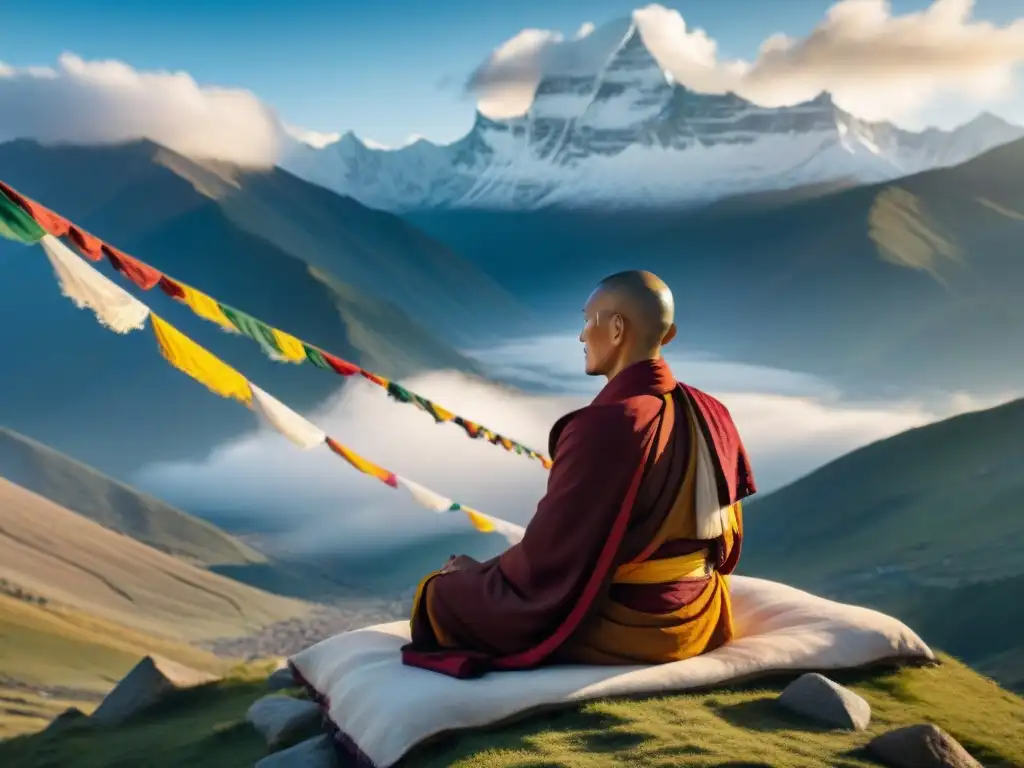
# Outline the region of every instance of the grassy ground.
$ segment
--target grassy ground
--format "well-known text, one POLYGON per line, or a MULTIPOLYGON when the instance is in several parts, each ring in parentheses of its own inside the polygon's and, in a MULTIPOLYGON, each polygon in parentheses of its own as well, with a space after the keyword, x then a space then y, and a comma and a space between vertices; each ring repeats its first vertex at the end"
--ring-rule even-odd
POLYGON ((66 608, 53 605, 39 606, 0 594, 0 738, 37 730, 70 705, 89 713, 106 693, 145 655, 156 654, 201 671, 220 674, 226 671, 230 664, 208 653, 183 644, 153 636, 66 608))
MULTIPOLYGON (((873 765, 862 753, 863 745, 874 735, 897 726, 931 721, 950 732, 989 768, 1007 768, 1024 763, 1024 701, 948 658, 941 667, 833 676, 867 697, 873 708, 873 723, 866 734, 826 730, 783 712, 773 701, 785 680, 755 687, 639 700, 602 701, 557 713, 535 716, 500 729, 450 737, 412 752, 400 768, 599 768, 606 766, 691 766, 797 768, 827 766, 850 768, 873 765)), ((261 676, 250 673, 179 694, 155 711, 113 731, 94 731, 74 725, 62 734, 33 735, 0 743, 0 764, 12 768, 53 768, 72 764, 79 768, 125 768, 145 763, 148 767, 233 768, 251 765, 266 752, 258 736, 244 722, 244 713, 253 700, 266 692, 261 676)))

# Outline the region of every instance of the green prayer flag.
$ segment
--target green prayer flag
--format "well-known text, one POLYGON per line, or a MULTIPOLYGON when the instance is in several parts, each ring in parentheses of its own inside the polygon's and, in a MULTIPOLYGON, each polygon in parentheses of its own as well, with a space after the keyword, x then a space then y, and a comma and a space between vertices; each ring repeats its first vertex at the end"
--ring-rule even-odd
POLYGON ((304 344, 303 346, 307 359, 315 366, 327 370, 333 370, 333 369, 326 360, 318 349, 304 344))
POLYGON ((280 356, 281 351, 277 345, 272 329, 267 325, 253 317, 239 310, 224 305, 220 306, 225 315, 240 332, 256 341, 268 356, 275 358, 280 356))
POLYGON ((401 402, 406 403, 414 402, 414 396, 401 386, 393 382, 389 382, 387 389, 389 395, 401 402))
POLYGON ((0 236, 25 244, 33 244, 39 241, 46 233, 43 229, 26 211, 0 191, 0 236))

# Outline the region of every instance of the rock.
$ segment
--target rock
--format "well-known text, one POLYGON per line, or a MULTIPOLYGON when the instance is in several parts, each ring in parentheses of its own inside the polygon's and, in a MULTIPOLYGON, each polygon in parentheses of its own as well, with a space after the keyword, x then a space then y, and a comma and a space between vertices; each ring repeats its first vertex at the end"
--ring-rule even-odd
POLYGON ((805 716, 836 727, 862 731, 870 724, 871 714, 870 705, 860 696, 820 674, 809 673, 801 676, 784 689, 778 700, 780 704, 790 710, 805 716))
POLYGON ((51 732, 62 728, 70 724, 87 719, 86 715, 76 707, 70 707, 63 712, 51 721, 44 730, 44 732, 51 732))
POLYGON ((272 748, 308 729, 315 727, 321 722, 321 712, 319 706, 314 702, 296 699, 281 695, 270 695, 263 697, 252 704, 247 713, 246 718, 266 739, 268 745, 272 748))
POLYGON ((881 762, 894 768, 981 768, 981 764, 977 761, 951 736, 937 726, 929 724, 923 724, 897 729, 878 736, 867 745, 868 752, 881 762))
POLYGON ((339 765, 334 747, 329 736, 321 735, 298 744, 288 749, 270 755, 257 762, 255 768, 335 768, 339 765))
POLYGON ((106 696, 91 716, 92 720, 105 724, 117 723, 153 705, 168 693, 174 690, 190 687, 215 680, 215 676, 189 668, 158 656, 147 656, 140 661, 106 696))
POLYGON ((270 691, 278 691, 298 687, 298 683, 294 678, 290 669, 286 666, 278 669, 269 676, 267 682, 267 686, 270 691))

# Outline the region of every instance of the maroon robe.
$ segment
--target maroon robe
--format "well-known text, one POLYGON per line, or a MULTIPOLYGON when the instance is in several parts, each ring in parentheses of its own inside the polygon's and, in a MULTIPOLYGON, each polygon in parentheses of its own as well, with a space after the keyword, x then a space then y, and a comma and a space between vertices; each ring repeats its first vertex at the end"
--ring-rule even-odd
MULTIPOLYGON (((419 592, 413 616, 412 642, 403 649, 404 663, 459 677, 477 676, 491 669, 524 669, 554 660, 599 598, 606 593, 613 570, 642 551, 664 520, 681 484, 689 449, 688 430, 666 424, 666 395, 679 387, 665 362, 659 359, 635 363, 612 379, 589 406, 560 418, 551 431, 549 450, 554 461, 546 492, 522 540, 497 558, 429 576, 419 592), (430 619, 443 628, 447 648, 437 638, 430 619)), ((734 503, 755 491, 747 456, 727 410, 715 399, 683 385, 700 413, 700 426, 713 453, 717 453, 716 468, 723 505, 734 503)))

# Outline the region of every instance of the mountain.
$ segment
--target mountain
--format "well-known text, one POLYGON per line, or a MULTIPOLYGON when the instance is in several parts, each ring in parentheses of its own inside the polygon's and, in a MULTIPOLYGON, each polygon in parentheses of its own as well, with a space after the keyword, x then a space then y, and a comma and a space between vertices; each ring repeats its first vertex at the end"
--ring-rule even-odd
POLYGON ((779 580, 834 598, 865 605, 899 616, 936 647, 944 649, 1019 691, 1024 690, 1024 604, 1020 599, 1024 577, 1024 399, 995 408, 967 414, 903 433, 852 452, 763 499, 755 497, 746 507, 742 572, 779 580))
MULTIPOLYGON (((140 532, 193 556, 198 553, 187 546, 190 535, 203 545, 199 553, 216 555, 231 539, 215 530, 146 498, 131 499, 132 492, 97 475, 91 482, 60 482, 62 477, 39 474, 36 479, 48 481, 50 489, 71 497, 81 490, 83 509, 115 504, 127 531, 112 530, 0 476, 0 738, 34 725, 38 728, 68 705, 91 706, 144 655, 155 654, 204 672, 224 673, 230 664, 196 645, 255 633, 271 624, 310 615, 312 605, 274 595, 210 572, 131 538, 140 532), (107 499, 99 492, 106 483, 107 499)), ((10 435, 4 435, 0 472, 11 466, 10 435)), ((74 468, 64 479, 76 480, 74 468)))
MULTIPOLYGON (((529 320, 523 311, 481 271, 398 217, 368 208, 276 169, 260 171, 192 161, 150 142, 101 147, 47 146, 18 140, 0 146, 0 179, 124 250, 223 301, 332 352, 392 378, 431 368, 476 369, 456 348, 488 340, 529 320)), ((0 275, 11 290, 1 312, 0 338, 13 370, 0 378, 0 423, 124 480, 146 462, 205 456, 212 446, 253 428, 252 414, 205 391, 163 362, 149 331, 117 337, 61 296, 42 251, 0 241, 0 275)), ((309 411, 340 386, 342 380, 306 365, 299 367, 271 362, 251 343, 223 333, 155 290, 143 297, 157 312, 293 408, 309 411)))
POLYGON ((1012 353, 1024 333, 1024 186, 1024 139, 991 150, 959 166, 928 171, 894 181, 848 188, 752 195, 689 211, 438 211, 409 214, 407 218, 477 263, 534 310, 548 318, 550 333, 578 327, 580 306, 598 280, 621 269, 649 268, 668 282, 675 294, 679 340, 688 350, 733 361, 816 374, 857 395, 918 398, 937 392, 967 391, 1000 398, 1024 381, 1024 356, 1012 353))
POLYGON ((468 135, 444 147, 422 140, 393 151, 369 147, 351 133, 320 150, 295 142, 280 163, 299 176, 381 209, 402 211, 443 208, 532 209, 555 207, 639 208, 693 206, 729 196, 829 182, 872 183, 962 162, 988 149, 1024 135, 1024 130, 988 113, 954 130, 905 131, 887 122, 866 122, 843 110, 825 93, 810 101, 786 107, 763 108, 733 93, 699 94, 673 81, 646 42, 643 24, 625 17, 561 47, 559 61, 550 63, 526 114, 508 119, 491 119, 479 113, 468 135))
POLYGON ((203 567, 267 563, 263 555, 207 522, 191 516, 153 497, 140 492, 58 452, 8 429, 0 427, 0 476, 59 505, 90 519, 111 530, 126 535, 158 550, 203 567))
POLYGON ((0 477, 0 573, 9 594, 14 587, 30 595, 150 634, 185 642, 241 635, 277 621, 308 613, 309 604, 263 592, 188 563, 107 528, 0 477))

